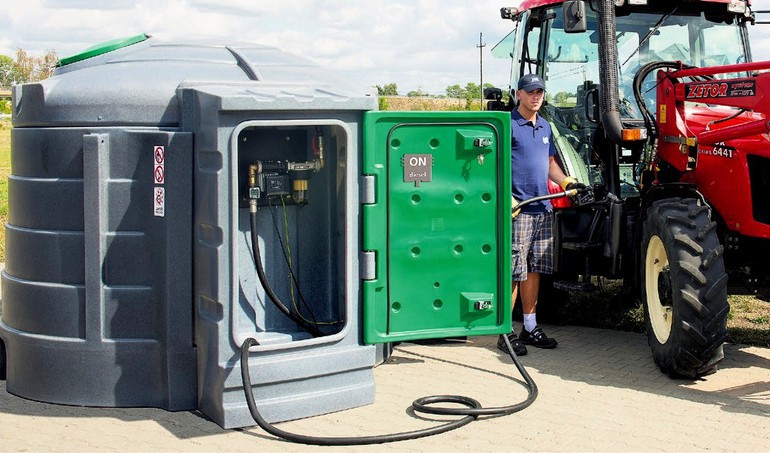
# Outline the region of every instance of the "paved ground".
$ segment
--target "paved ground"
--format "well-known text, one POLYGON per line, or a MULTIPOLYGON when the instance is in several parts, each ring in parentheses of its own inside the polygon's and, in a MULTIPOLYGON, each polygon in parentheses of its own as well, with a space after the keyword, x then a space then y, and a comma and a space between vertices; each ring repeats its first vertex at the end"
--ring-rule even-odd
MULTIPOLYGON (((521 360, 539 388, 539 396, 531 407, 507 416, 480 419, 454 431, 422 439, 363 447, 338 447, 334 449, 450 452, 455 451, 770 451, 770 349, 726 344, 724 361, 718 372, 698 381, 672 380, 660 373, 651 361, 645 335, 568 326, 545 326, 548 333, 561 341, 557 350, 533 350, 521 360)), ((143 408, 127 409, 70 407, 32 402, 6 393, 4 382, 0 382, 0 451, 112 451, 123 452, 146 451, 276 451, 287 452, 319 450, 325 448, 289 443, 275 438, 258 428, 225 431, 196 412, 173 412, 143 408)), ((407 408, 415 398, 435 394, 457 394, 470 396, 490 407, 513 404, 524 399, 527 392, 511 359, 496 350, 494 337, 471 337, 467 343, 401 344, 395 350, 392 361, 375 368, 377 391, 375 404, 328 415, 279 424, 282 429, 310 435, 347 436, 379 434, 423 428, 437 423, 412 414, 407 408)))

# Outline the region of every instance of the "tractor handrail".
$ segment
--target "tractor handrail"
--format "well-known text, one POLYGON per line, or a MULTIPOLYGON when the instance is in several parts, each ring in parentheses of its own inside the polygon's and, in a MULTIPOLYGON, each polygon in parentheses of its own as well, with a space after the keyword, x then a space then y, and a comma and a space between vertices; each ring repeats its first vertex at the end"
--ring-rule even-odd
POLYGON ((770 70, 770 61, 762 61, 758 62, 742 63, 727 65, 703 67, 682 69, 669 73, 669 77, 676 78, 703 76, 718 74, 753 71, 766 70, 770 70))

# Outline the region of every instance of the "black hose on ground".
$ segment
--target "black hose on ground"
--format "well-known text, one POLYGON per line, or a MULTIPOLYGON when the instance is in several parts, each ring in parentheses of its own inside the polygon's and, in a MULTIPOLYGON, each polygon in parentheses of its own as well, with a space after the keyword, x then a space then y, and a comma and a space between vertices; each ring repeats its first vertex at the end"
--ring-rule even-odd
POLYGON ((468 424, 480 416, 507 415, 521 410, 532 404, 537 396, 538 390, 536 385, 516 356, 507 335, 503 335, 508 352, 519 372, 524 379, 528 390, 528 397, 523 401, 514 405, 492 408, 483 408, 478 401, 468 397, 455 395, 442 395, 423 397, 416 400, 412 403, 412 407, 415 412, 420 412, 441 415, 462 415, 460 419, 429 428, 405 432, 389 434, 357 437, 320 437, 291 433, 278 428, 266 421, 259 412, 251 390, 251 382, 248 363, 250 346, 258 345, 257 339, 249 338, 244 341, 241 347, 241 373, 244 391, 249 410, 253 418, 260 427, 270 434, 292 442, 311 445, 334 446, 366 445, 386 443, 420 438, 447 432, 468 424), (444 408, 432 406, 438 403, 451 403, 463 405, 467 407, 444 408))

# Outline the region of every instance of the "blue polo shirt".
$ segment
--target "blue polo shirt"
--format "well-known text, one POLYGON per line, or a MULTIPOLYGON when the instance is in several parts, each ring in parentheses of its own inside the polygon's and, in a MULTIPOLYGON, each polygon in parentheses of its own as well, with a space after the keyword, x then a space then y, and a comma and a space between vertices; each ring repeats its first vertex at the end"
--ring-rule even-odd
MULTIPOLYGON (((548 195, 548 187, 549 157, 557 154, 550 124, 538 114, 535 124, 524 119, 516 109, 511 112, 512 121, 511 164, 512 195, 518 201, 523 201, 537 196, 548 195)), ((523 208, 521 212, 544 212, 552 209, 549 199, 538 203, 533 203, 523 208)))

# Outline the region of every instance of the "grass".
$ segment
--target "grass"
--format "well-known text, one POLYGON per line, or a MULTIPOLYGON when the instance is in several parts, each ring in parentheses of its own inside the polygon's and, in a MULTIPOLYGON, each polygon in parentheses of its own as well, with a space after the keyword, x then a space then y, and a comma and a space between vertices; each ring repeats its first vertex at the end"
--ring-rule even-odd
MULTIPOLYGON (((558 321, 565 324, 638 332, 645 332, 644 311, 636 294, 630 289, 622 287, 621 281, 605 281, 594 279, 602 283, 598 289, 590 292, 574 292, 562 295, 564 303, 558 309, 558 321)), ((731 308, 727 322, 728 332, 732 343, 766 347, 770 347, 770 302, 764 301, 755 297, 742 295, 731 295, 727 297, 731 308)))
POLYGON ((770 302, 766 301, 750 296, 739 295, 729 297, 731 311, 728 317, 728 330, 732 341, 736 343, 748 344, 767 347, 770 347, 770 302))
MULTIPOLYGON (((588 293, 573 293, 563 298, 565 302, 558 308, 560 321, 568 324, 640 332, 644 332, 644 312, 635 295, 615 281, 603 281, 598 290, 588 293)), ((770 347, 770 302, 766 302, 750 296, 729 296, 731 310, 728 320, 728 329, 731 341, 735 343, 770 347)), ((10 172, 10 133, 11 125, 9 119, 0 119, 0 262, 5 262, 5 225, 8 213, 8 176, 10 172)))

